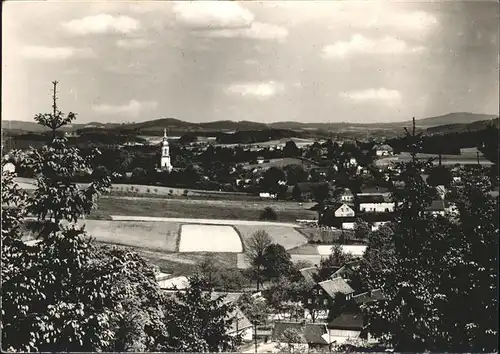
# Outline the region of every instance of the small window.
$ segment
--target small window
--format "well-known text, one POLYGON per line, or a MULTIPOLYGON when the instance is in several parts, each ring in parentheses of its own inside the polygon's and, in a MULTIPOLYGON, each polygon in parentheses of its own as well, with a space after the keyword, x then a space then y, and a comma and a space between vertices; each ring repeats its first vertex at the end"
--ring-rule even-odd
POLYGON ((308 304, 312 304, 312 300, 310 297, 308 300, 308 304))
POLYGON ((326 299, 324 299, 323 303, 325 306, 328 305, 328 300, 326 299))
POLYGON ((318 294, 320 295, 324 294, 323 293, 322 289, 319 289, 318 294))

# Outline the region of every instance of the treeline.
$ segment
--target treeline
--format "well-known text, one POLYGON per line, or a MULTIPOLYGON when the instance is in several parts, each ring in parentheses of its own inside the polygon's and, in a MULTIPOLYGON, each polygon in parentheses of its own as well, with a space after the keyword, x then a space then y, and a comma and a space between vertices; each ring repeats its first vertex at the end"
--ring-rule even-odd
MULTIPOLYGON (((498 136, 499 132, 498 127, 491 125, 483 129, 476 131, 453 132, 453 133, 429 135, 422 137, 421 148, 421 153, 438 154, 460 154, 460 149, 465 148, 478 147, 483 150, 483 144, 487 152, 483 152, 488 159, 493 158, 495 154, 495 146, 498 150, 498 136)), ((409 152, 410 141, 408 137, 398 137, 400 138, 388 139, 385 142, 392 147, 396 153, 403 152, 409 152)))
POLYGON ((216 141, 221 144, 248 144, 261 142, 265 142, 273 140, 282 139, 284 138, 299 137, 303 135, 294 131, 289 130, 277 129, 267 129, 265 130, 260 130, 238 131, 234 133, 219 133, 216 137, 216 141))

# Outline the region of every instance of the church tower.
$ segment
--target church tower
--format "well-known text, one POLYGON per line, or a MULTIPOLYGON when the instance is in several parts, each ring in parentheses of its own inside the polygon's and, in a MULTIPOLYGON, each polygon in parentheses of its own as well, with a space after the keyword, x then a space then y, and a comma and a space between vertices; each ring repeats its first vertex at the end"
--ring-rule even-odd
POLYGON ((164 130, 164 134, 162 144, 162 150, 161 155, 160 168, 169 172, 172 170, 171 158, 170 157, 169 146, 167 138, 167 133, 165 128, 164 130))

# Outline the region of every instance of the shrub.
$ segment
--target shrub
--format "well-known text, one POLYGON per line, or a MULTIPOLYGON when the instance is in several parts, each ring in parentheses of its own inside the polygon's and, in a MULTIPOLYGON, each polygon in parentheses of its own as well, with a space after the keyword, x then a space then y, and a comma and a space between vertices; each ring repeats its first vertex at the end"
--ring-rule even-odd
POLYGON ((146 193, 150 193, 150 189, 148 187, 146 190, 146 193))
POLYGON ((261 213, 260 216, 260 220, 277 220, 277 214, 274 210, 274 209, 270 207, 266 207, 261 213))
POLYGON ((189 192, 186 188, 183 192, 183 195, 186 196, 187 196, 189 192))
POLYGON ((158 188, 154 188, 154 192, 157 193, 158 192, 158 188))
POLYGON ((169 191, 169 195, 172 195, 173 194, 173 190, 171 188, 169 191))

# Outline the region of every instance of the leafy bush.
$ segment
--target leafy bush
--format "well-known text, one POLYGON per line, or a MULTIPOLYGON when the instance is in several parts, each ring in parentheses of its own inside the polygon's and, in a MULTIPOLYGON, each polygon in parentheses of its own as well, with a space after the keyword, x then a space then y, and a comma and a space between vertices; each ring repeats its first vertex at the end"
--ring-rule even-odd
POLYGON ((186 188, 183 192, 183 195, 186 196, 187 196, 189 192, 186 188))
POLYGON ((260 216, 260 220, 277 220, 278 218, 277 214, 274 209, 270 207, 266 207, 261 213, 260 216))

